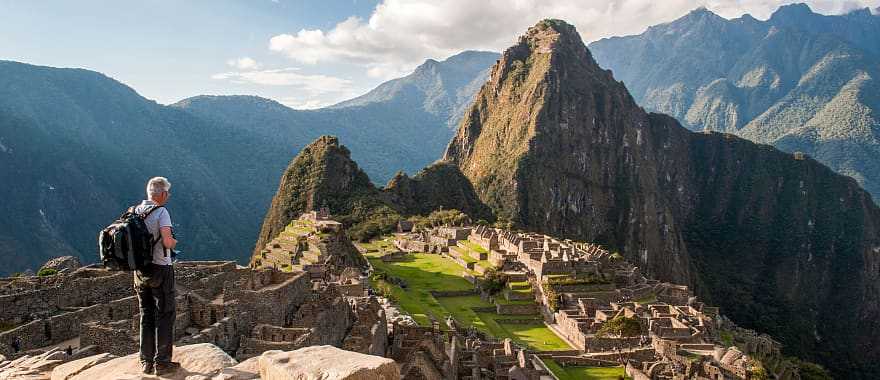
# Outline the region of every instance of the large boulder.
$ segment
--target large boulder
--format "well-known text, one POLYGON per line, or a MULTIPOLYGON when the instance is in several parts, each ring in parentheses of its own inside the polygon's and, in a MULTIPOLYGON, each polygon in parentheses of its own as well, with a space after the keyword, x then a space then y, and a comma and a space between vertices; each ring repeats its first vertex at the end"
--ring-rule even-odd
POLYGON ((348 351, 327 345, 306 347, 293 351, 284 352, 280 351, 268 351, 259 356, 259 372, 262 380, 395 380, 400 378, 399 370, 396 363, 391 359, 348 351))
MULTIPOLYGON (((238 362, 212 343, 203 343, 190 345, 175 347, 172 360, 181 363, 181 369, 171 374, 163 376, 162 379, 177 380, 208 379, 218 374, 227 367, 235 366, 238 362)), ((135 353, 124 357, 113 359, 91 367, 70 378, 70 380, 131 380, 154 379, 157 377, 142 375, 139 360, 139 354, 135 353)))

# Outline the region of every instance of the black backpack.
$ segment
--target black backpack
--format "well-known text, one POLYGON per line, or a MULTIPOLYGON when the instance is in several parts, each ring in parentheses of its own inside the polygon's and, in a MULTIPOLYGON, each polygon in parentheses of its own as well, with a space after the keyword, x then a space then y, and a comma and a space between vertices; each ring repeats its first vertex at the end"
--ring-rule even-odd
POLYGON ((164 206, 154 206, 142 213, 136 213, 133 205, 114 222, 102 230, 98 236, 98 247, 102 263, 107 269, 127 271, 140 270, 152 261, 152 250, 154 245, 159 242, 160 238, 155 238, 149 231, 146 225, 145 220, 152 212, 164 206))

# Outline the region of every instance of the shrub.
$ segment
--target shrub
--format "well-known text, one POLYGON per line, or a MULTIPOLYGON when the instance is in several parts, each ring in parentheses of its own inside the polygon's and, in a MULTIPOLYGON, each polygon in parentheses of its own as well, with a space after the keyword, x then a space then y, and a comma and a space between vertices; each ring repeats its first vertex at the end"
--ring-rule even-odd
POLYGON ((42 268, 38 271, 37 276, 41 277, 52 276, 57 274, 59 272, 55 269, 49 268, 42 268))
POLYGON ((545 282, 542 285, 542 289, 547 299, 548 304, 547 305, 550 310, 554 312, 558 311, 559 307, 559 300, 560 296, 556 292, 553 286, 545 282))

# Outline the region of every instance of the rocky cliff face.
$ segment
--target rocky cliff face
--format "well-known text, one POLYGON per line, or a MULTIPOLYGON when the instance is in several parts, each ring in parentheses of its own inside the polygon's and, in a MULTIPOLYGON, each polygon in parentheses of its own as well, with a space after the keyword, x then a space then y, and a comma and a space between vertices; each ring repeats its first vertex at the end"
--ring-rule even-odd
POLYGON ((789 353, 820 361, 840 375, 866 379, 879 373, 880 350, 871 344, 878 340, 880 309, 880 213, 868 194, 851 179, 836 174, 811 159, 798 160, 771 147, 754 144, 729 135, 690 133, 671 117, 647 113, 636 105, 625 87, 597 65, 572 26, 557 20, 546 20, 531 28, 497 63, 449 145, 445 158, 458 165, 473 184, 478 196, 500 216, 528 228, 577 239, 599 242, 619 251, 658 278, 691 284, 705 301, 718 305, 738 323, 770 333, 781 339, 789 353))

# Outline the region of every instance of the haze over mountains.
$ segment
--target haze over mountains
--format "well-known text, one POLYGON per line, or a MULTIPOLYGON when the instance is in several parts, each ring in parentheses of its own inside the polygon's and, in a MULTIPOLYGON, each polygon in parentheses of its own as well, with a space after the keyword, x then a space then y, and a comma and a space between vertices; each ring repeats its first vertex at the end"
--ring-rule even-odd
POLYGON ((651 27, 640 35, 603 39, 589 45, 601 67, 612 69, 616 77, 625 83, 638 103, 649 110, 670 114, 692 130, 711 130, 733 133, 754 141, 773 145, 787 152, 802 151, 839 172, 854 177, 876 198, 880 193, 880 82, 880 17, 866 8, 837 16, 815 14, 804 3, 780 7, 766 22, 747 15, 729 21, 702 7, 675 21, 651 27))
POLYGON ((359 150, 356 156, 373 179, 387 181, 399 170, 415 171, 439 158, 464 107, 498 55, 494 53, 465 52, 441 62, 428 60, 410 75, 384 84, 370 93, 326 110, 296 111, 270 100, 248 96, 197 96, 167 107, 143 98, 132 89, 104 75, 88 70, 50 68, 0 60, 0 183, 0 212, 0 275, 36 268, 50 257, 71 254, 87 263, 96 261, 95 240, 98 231, 130 205, 140 201, 146 179, 155 175, 169 176, 174 186, 171 206, 185 258, 247 258, 259 233, 259 224, 278 184, 278 175, 297 151, 321 134, 338 134, 359 150))

